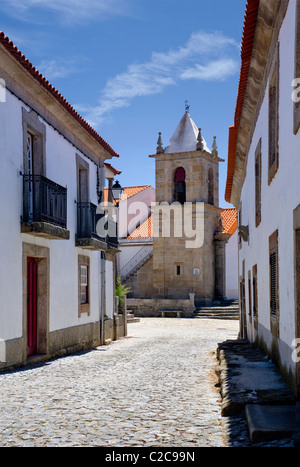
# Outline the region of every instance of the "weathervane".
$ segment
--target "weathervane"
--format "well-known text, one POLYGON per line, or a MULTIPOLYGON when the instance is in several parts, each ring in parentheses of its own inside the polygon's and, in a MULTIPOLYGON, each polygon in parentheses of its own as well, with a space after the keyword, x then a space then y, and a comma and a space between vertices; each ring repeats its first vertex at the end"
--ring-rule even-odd
POLYGON ((190 104, 189 106, 187 99, 185 102, 185 110, 188 112, 190 108, 190 104))

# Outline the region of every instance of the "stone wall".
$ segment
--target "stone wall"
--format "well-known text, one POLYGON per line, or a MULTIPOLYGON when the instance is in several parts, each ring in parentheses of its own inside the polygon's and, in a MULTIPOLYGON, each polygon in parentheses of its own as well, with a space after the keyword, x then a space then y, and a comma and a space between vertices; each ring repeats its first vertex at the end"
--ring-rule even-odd
POLYGON ((119 314, 114 316, 114 318, 110 319, 106 317, 105 316, 104 323, 104 336, 103 334, 104 345, 107 345, 111 343, 111 342, 127 335, 126 324, 125 319, 126 319, 125 315, 121 314, 119 314))
MULTIPOLYGON (((197 237, 191 239, 186 235, 185 214, 183 207, 177 206, 168 218, 167 207, 163 210, 160 206, 154 210, 154 225, 160 224, 159 237, 153 237, 153 296, 172 299, 188 299, 190 292, 195 292, 197 304, 212 302, 215 295, 216 276, 215 261, 215 245, 214 236, 217 229, 220 215, 220 208, 204 203, 199 203, 198 206, 192 205, 190 219, 192 230, 197 233, 197 237), (165 222, 170 218, 170 236, 163 236, 162 220, 168 228, 169 222, 165 222), (178 232, 174 230, 175 219, 178 232)), ((218 273, 225 274, 225 270, 218 273)), ((225 263, 221 265, 225 267, 225 263)))
POLYGON ((183 311, 182 317, 190 317, 193 315, 195 308, 195 294, 191 293, 189 299, 160 299, 156 298, 148 299, 127 299, 127 306, 128 310, 131 309, 135 316, 144 317, 157 317, 161 316, 161 311, 164 310, 174 311, 174 316, 176 316, 176 311, 180 310, 183 311))
MULTIPOLYGON (((90 350, 101 345, 101 322, 95 322, 60 330, 49 333, 49 344, 47 353, 40 354, 36 355, 28 360, 23 350, 26 345, 26 339, 22 338, 8 341, 5 342, 5 361, 0 361, 0 371, 10 368, 23 366, 30 362, 36 362, 49 360, 51 358, 61 357, 83 351, 90 350)), ((104 319, 103 340, 104 345, 110 344, 113 341, 121 338, 127 336, 127 309, 125 300, 125 304, 120 310, 119 314, 115 314, 114 319, 109 319, 106 315, 104 319)))
POLYGON ((115 312, 113 318, 109 318, 106 314, 104 317, 103 340, 104 345, 108 345, 113 341, 123 337, 127 337, 127 300, 126 296, 123 297, 123 303, 119 305, 119 298, 115 296, 115 312))
POLYGON ((129 278, 126 282, 126 285, 130 287, 130 292, 127 297, 134 298, 149 298, 153 296, 153 257, 150 257, 142 266, 142 267, 131 276, 129 278))
POLYGON ((74 327, 52 332, 49 335, 49 356, 54 357, 63 356, 96 347, 100 344, 100 322, 90 323, 80 326, 74 326, 74 327))

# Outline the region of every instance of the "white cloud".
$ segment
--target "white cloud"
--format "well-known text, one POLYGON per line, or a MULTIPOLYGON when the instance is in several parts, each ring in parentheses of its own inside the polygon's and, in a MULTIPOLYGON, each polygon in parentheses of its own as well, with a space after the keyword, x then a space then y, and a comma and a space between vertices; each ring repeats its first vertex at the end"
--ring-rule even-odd
POLYGON ((86 117, 94 127, 103 121, 115 109, 129 106, 134 98, 153 95, 163 92, 165 88, 176 84, 182 80, 194 79, 203 80, 224 80, 238 70, 238 64, 236 59, 230 57, 231 53, 239 51, 239 45, 232 39, 219 32, 209 32, 201 31, 191 35, 186 45, 167 52, 153 52, 149 61, 144 63, 129 65, 126 71, 117 75, 109 80, 101 93, 101 98, 97 106, 85 110, 86 117))
POLYGON ((65 78, 76 73, 84 71, 76 65, 75 59, 69 61, 63 60, 65 61, 51 60, 45 60, 40 63, 37 67, 40 73, 42 73, 49 81, 60 78, 65 78))
POLYGON ((230 58, 228 59, 222 59, 210 62, 205 65, 196 64, 194 68, 187 68, 180 76, 181 79, 186 80, 194 79, 198 80, 213 81, 217 80, 219 81, 223 81, 238 71, 238 65, 236 61, 230 58))
POLYGON ((32 13, 36 13, 39 9, 51 11, 59 15, 61 20, 66 23, 78 23, 86 19, 106 17, 107 15, 116 14, 122 14, 125 10, 126 0, 1 0, 1 7, 6 8, 8 13, 12 11, 15 16, 17 14, 24 19, 28 19, 32 18, 32 13))

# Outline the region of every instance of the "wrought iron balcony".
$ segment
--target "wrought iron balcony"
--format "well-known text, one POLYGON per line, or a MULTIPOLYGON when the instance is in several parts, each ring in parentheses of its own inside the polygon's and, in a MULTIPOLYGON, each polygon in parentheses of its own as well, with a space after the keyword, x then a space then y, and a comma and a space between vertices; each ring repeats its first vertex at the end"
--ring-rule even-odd
POLYGON ((100 250, 116 249, 118 244, 116 222, 104 211, 101 213, 97 213, 97 206, 89 202, 82 202, 77 204, 78 209, 77 220, 78 218, 77 227, 76 246, 87 249, 100 250), (111 233, 115 231, 116 232, 115 236, 111 233), (97 223, 102 220, 100 224, 97 223))
POLYGON ((82 202, 77 204, 77 227, 76 246, 87 249, 98 250, 107 250, 106 240, 105 236, 99 236, 97 233, 97 222, 101 219, 102 215, 97 214, 97 206, 89 202, 82 202))
POLYGON ((44 236, 50 238, 69 238, 69 231, 66 230, 67 224, 67 189, 41 175, 23 175, 23 205, 22 228, 22 233, 28 233, 39 236, 44 236))
POLYGON ((118 238, 115 236, 110 236, 108 235, 106 240, 108 245, 108 249, 117 249, 118 247, 118 238))
POLYGON ((78 210, 78 214, 77 221, 78 219, 77 238, 99 238, 96 231, 96 212, 97 206, 89 202, 82 202, 77 204, 78 210))

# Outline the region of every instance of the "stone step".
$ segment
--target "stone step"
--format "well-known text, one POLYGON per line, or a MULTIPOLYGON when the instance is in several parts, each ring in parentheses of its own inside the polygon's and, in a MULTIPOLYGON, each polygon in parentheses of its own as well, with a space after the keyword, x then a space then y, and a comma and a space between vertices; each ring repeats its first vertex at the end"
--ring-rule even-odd
POLYGON ((205 307, 197 308, 194 313, 194 317, 200 319, 239 319, 239 305, 230 303, 226 306, 221 306, 221 305, 209 307, 205 307))
POLYGON ((197 307, 196 312, 212 312, 210 311, 217 312, 239 312, 239 307, 201 307, 203 308, 198 308, 197 307))
POLYGON ((253 404, 246 405, 245 410, 246 417, 250 438, 252 442, 269 441, 292 437, 299 442, 300 428, 299 424, 300 416, 300 404, 298 403, 294 405, 263 405, 253 404))
POLYGON ((140 319, 138 318, 128 318, 127 321, 127 323, 136 323, 140 322, 140 319))
POLYGON ((132 310, 128 310, 127 313, 127 323, 135 323, 140 322, 140 319, 139 318, 135 318, 134 313, 133 315, 132 310))
POLYGON ((235 314, 229 314, 225 315, 221 314, 215 314, 209 313, 211 314, 204 314, 198 315, 200 314, 195 314, 194 317, 196 319, 214 319, 227 320, 231 319, 234 320, 238 320, 239 318, 239 316, 235 314))
POLYGON ((212 307, 218 306, 221 307, 234 306, 238 306, 240 305, 239 300, 226 300, 222 302, 213 302, 212 307))
POLYGON ((232 314, 239 315, 239 310, 211 310, 208 309, 204 310, 195 310, 194 313, 197 314, 201 315, 204 314, 232 314))

